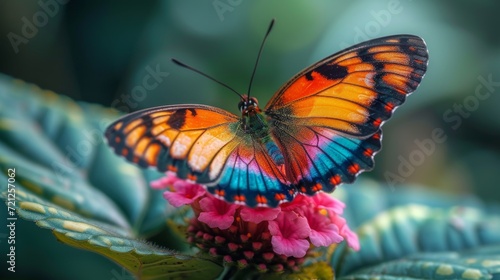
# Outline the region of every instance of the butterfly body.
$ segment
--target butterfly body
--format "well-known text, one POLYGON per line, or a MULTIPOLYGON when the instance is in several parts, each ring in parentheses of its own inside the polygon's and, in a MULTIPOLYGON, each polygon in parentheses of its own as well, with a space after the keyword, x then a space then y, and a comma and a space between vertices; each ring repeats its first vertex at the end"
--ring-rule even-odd
POLYGON ((284 201, 291 201, 297 193, 313 194, 319 191, 333 191, 339 184, 353 182, 360 172, 372 169, 374 164, 373 157, 381 149, 382 125, 405 100, 407 95, 416 89, 426 71, 428 57, 426 45, 421 38, 411 35, 395 35, 364 42, 330 56, 307 68, 298 74, 277 91, 264 108, 260 109, 255 98, 243 96, 238 106, 242 116, 237 116, 221 109, 205 105, 171 105, 142 110, 123 117, 109 126, 105 134, 109 144, 116 153, 141 166, 155 167, 162 172, 168 171, 175 172, 178 176, 204 185, 215 195, 228 201, 255 206, 275 206, 284 201))
POLYGON ((239 108, 242 114, 241 121, 241 125, 242 131, 246 134, 244 137, 253 139, 247 143, 254 141, 264 146, 266 151, 277 165, 281 165, 284 164, 284 159, 279 147, 277 145, 271 134, 269 122, 270 118, 259 108, 257 100, 253 97, 249 98, 247 95, 243 95, 239 105, 239 108))

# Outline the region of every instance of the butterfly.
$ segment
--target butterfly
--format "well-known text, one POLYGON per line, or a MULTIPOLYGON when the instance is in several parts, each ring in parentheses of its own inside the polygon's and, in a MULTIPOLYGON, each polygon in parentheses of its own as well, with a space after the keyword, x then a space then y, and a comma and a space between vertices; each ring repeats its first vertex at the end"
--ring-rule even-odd
POLYGON ((419 37, 411 35, 394 35, 360 43, 325 58, 297 74, 278 90, 263 109, 259 107, 257 99, 243 94, 238 105, 241 117, 213 106, 192 104, 160 106, 131 113, 110 124, 105 133, 108 143, 117 154, 142 167, 154 167, 161 172, 175 172, 178 177, 204 185, 214 195, 229 202, 245 204, 251 207, 260 206, 274 207, 285 201, 291 201, 297 193, 312 195, 319 191, 332 192, 340 183, 352 183, 361 172, 372 169, 374 165, 374 156, 381 148, 382 131, 381 126, 419 85, 427 69, 428 53, 425 42, 419 37))

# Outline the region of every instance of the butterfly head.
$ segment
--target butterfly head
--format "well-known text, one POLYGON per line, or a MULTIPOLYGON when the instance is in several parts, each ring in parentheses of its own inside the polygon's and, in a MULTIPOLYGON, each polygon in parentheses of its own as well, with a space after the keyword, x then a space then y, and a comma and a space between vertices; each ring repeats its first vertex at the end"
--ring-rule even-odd
POLYGON ((258 102, 256 98, 254 97, 250 97, 250 99, 247 95, 243 95, 241 100, 238 105, 238 107, 243 116, 246 116, 254 114, 261 112, 260 108, 258 106, 258 102))

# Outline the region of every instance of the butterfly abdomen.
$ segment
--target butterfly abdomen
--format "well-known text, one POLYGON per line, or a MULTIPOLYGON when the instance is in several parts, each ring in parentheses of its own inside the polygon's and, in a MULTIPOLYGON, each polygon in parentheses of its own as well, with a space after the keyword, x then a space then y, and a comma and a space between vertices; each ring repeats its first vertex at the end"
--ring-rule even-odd
POLYGON ((271 157, 274 162, 278 165, 280 165, 284 164, 284 158, 282 153, 281 152, 281 151, 274 141, 272 139, 269 135, 265 140, 264 145, 265 143, 265 147, 268 153, 271 157))
POLYGON ((244 118, 244 122, 246 125, 246 133, 259 142, 263 144, 267 152, 271 157, 275 164, 280 165, 284 164, 284 158, 282 153, 276 143, 271 137, 269 125, 268 121, 266 120, 266 116, 262 113, 258 113, 249 115, 244 118))

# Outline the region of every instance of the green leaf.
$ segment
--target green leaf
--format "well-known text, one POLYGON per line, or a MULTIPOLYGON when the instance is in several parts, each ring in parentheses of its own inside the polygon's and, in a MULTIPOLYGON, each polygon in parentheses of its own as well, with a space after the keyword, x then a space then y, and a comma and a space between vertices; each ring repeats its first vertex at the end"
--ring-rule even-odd
POLYGON ((375 266, 359 270, 353 273, 338 279, 492 279, 496 279, 500 278, 500 245, 483 247, 458 253, 456 252, 426 253, 416 254, 401 259, 385 262, 375 266))
POLYGON ((363 178, 360 178, 351 185, 345 185, 338 188, 332 195, 343 201, 346 205, 344 215, 352 229, 375 218, 379 214, 389 209, 410 204, 419 204, 435 208, 446 209, 457 206, 476 208, 492 214, 500 215, 500 209, 484 203, 480 201, 474 195, 458 194, 454 193, 452 194, 429 189, 423 186, 413 185, 402 185, 396 188, 363 178))
POLYGON ((126 228, 130 228, 129 222, 113 201, 99 190, 91 186, 84 180, 70 177, 58 176, 49 169, 27 160, 14 151, 11 150, 0 142, 0 165, 4 171, 9 168, 15 168, 16 172, 16 180, 32 192, 37 194, 39 198, 44 199, 79 214, 126 228))
POLYGON ((18 213, 22 218, 33 221, 40 227, 52 230, 57 238, 63 242, 81 249, 90 250, 101 254, 113 260, 137 276, 141 279, 158 279, 164 277, 172 279, 199 279, 214 278, 222 271, 221 266, 210 260, 179 254, 169 250, 162 249, 142 241, 136 240, 130 232, 126 232, 122 228, 82 217, 72 212, 67 211, 54 204, 43 201, 38 197, 18 186, 16 194, 16 202, 18 213))
POLYGON ((338 248, 330 262, 336 267, 337 275, 346 275, 361 268, 376 265, 391 260, 401 259, 422 252, 430 252, 461 251, 466 249, 488 245, 500 244, 500 217, 496 216, 490 217, 478 209, 465 207, 446 209, 433 208, 420 205, 406 205, 389 210, 380 214, 372 220, 359 227, 357 231, 360 241, 361 248, 359 252, 343 247, 338 248))

